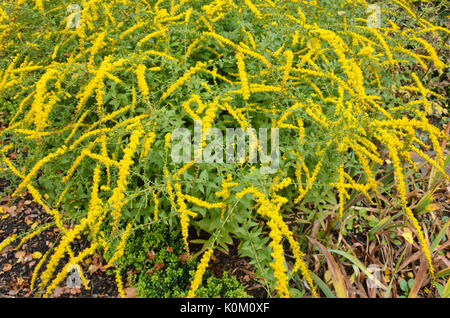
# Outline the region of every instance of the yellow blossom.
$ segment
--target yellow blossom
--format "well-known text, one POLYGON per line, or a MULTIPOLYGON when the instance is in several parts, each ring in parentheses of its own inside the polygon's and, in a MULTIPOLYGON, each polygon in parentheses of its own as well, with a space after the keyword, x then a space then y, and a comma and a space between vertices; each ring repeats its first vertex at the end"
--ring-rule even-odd
POLYGON ((202 279, 208 265, 210 259, 213 253, 213 249, 209 248, 203 255, 195 273, 194 279, 191 283, 191 287, 188 293, 187 298, 193 298, 195 297, 195 293, 202 281, 202 279))

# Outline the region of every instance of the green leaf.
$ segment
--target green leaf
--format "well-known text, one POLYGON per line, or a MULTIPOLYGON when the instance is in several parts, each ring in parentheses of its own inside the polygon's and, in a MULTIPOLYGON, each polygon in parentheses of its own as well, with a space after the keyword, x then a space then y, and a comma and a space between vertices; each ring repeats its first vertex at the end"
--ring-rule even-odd
POLYGON ((450 221, 447 221, 447 222, 442 229, 438 234, 434 240, 433 241, 430 247, 431 252, 435 251, 440 242, 444 237, 450 225, 450 221))
POLYGON ((408 290, 408 284, 406 280, 402 279, 399 282, 400 289, 404 292, 407 292, 408 290))
POLYGON ((324 281, 314 273, 312 272, 310 273, 313 279, 322 292, 324 293, 327 298, 336 298, 336 296, 335 295, 324 281))

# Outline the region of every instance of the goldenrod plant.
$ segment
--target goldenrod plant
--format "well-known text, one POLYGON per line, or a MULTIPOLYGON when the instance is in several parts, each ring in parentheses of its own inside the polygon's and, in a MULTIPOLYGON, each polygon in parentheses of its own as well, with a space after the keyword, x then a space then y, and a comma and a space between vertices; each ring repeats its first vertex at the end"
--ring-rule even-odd
MULTIPOLYGON (((445 158, 441 143, 450 137, 427 120, 442 96, 427 86, 424 77, 431 67, 438 72, 448 71, 448 65, 434 44, 443 42, 450 30, 423 19, 408 0, 380 1, 380 22, 368 24, 368 2, 364 0, 317 1, 311 0, 113 0, 109 1, 87 0, 1 0, 0 5, 0 104, 13 105, 8 127, 1 131, 1 168, 20 181, 11 196, 15 197, 27 190, 54 220, 48 227, 58 227, 62 236, 34 269, 33 282, 47 298, 68 274, 66 269, 98 251, 107 258, 107 267, 115 268, 123 256, 128 239, 136 229, 161 222, 181 231, 186 253, 200 259, 188 296, 194 297, 215 250, 226 252, 233 239, 238 239, 240 256, 249 257, 257 275, 270 293, 280 297, 293 297, 290 281, 297 272, 302 276, 308 297, 320 296, 305 257, 307 238, 286 222, 286 213, 298 210, 308 202, 321 205, 320 193, 335 194, 338 202, 330 213, 337 225, 342 220, 350 195, 361 193, 372 203, 382 189, 378 168, 388 162, 393 165, 397 203, 407 221, 414 227, 416 239, 428 264, 428 274, 433 282, 435 275, 430 247, 421 225, 409 204, 404 165, 412 163, 410 152, 418 154, 446 179, 445 158), (202 136, 210 128, 242 128, 279 128, 279 166, 273 174, 261 173, 264 163, 238 162, 172 162, 172 132, 181 126, 193 132, 195 121, 202 123, 202 136), (89 246, 76 255, 71 244, 83 237, 89 240, 89 246), (195 239, 203 247, 194 249, 190 231, 206 233, 209 238, 195 239), (13 160, 6 155, 11 151, 22 153, 28 148, 26 155, 13 160), (407 101, 396 95, 400 90, 409 92, 407 101), (406 26, 397 21, 409 20, 406 26), (430 35, 437 40, 429 44, 430 35)), ((119 294, 124 297, 122 272, 116 267, 115 272, 119 294)), ((0 250, 21 237, 11 236, 0 242, 0 250)), ((32 233, 23 237, 21 243, 38 233, 32 233)), ((200 148, 206 148, 208 143, 204 140, 200 148)))

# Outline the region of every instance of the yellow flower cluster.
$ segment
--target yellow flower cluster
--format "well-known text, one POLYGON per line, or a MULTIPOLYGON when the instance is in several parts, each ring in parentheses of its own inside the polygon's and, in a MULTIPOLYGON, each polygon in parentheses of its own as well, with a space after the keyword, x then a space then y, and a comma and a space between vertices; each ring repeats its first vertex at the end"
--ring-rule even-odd
MULTIPOLYGON (((433 25, 413 12, 405 1, 393 0, 418 26, 417 30, 402 28, 389 19, 383 28, 370 28, 352 24, 343 16, 340 25, 326 30, 317 18, 322 10, 317 1, 261 1, 243 0, 240 8, 233 0, 214 0, 196 5, 190 0, 173 1, 163 0, 132 3, 126 0, 104 2, 96 0, 83 1, 80 27, 75 30, 55 26, 48 32, 31 34, 36 43, 28 43, 30 48, 38 49, 43 60, 34 62, 17 50, 10 35, 15 35, 21 44, 26 42, 25 31, 14 32, 18 12, 26 12, 27 1, 19 0, 12 11, 8 6, 0 8, 0 56, 11 53, 0 72, 0 94, 17 103, 17 109, 8 127, 0 133, 1 138, 7 132, 20 140, 13 148, 20 148, 20 141, 36 142, 40 160, 23 169, 17 169, 6 155, 13 145, 1 148, 2 162, 22 181, 12 195, 17 197, 25 188, 54 220, 23 237, 18 247, 54 224, 63 236, 52 252, 47 252, 34 269, 32 287, 44 262, 48 260, 40 282, 47 298, 66 275, 66 270, 100 247, 105 252, 113 248, 109 243, 119 229, 125 205, 143 192, 131 188, 129 179, 134 173, 134 160, 148 161, 151 145, 164 139, 164 181, 142 190, 153 197, 155 222, 160 220, 158 214, 167 215, 167 211, 159 211, 169 203, 180 219, 183 239, 189 253, 188 230, 197 214, 189 210, 190 206, 222 210, 222 222, 225 211, 246 194, 254 195, 256 212, 268 222, 272 262, 278 295, 289 297, 289 275, 284 256, 283 239, 288 241, 295 263, 291 273, 300 270, 313 295, 317 296, 299 245, 283 218, 283 208, 289 202, 299 204, 322 179, 330 150, 336 159, 337 172, 327 184, 335 188, 339 201, 338 215, 341 220, 350 190, 363 194, 372 202, 371 192, 380 191, 375 166, 384 162, 380 150, 385 147, 393 164, 402 208, 415 230, 433 277, 434 273, 430 250, 418 221, 408 206, 407 185, 402 167, 402 160, 412 164, 409 152, 415 152, 447 178, 444 167, 445 157, 440 140, 449 140, 448 136, 428 122, 427 116, 444 97, 427 88, 419 73, 406 74, 409 82, 400 87, 392 86, 386 79, 414 60, 425 70, 429 60, 439 71, 447 67, 431 44, 418 36, 425 34, 450 33, 447 29, 433 25), (188 193, 190 188, 183 179, 192 162, 177 170, 169 171, 168 155, 171 137, 167 125, 160 128, 161 116, 167 105, 203 124, 203 135, 216 121, 221 124, 225 111, 244 131, 261 121, 292 134, 293 146, 283 157, 294 161, 279 170, 279 177, 260 186, 244 183, 241 174, 246 174, 247 165, 236 166, 236 173, 222 178, 220 188, 215 194, 219 202, 208 202, 188 193), (90 202, 80 221, 68 228, 58 208, 74 190, 80 166, 95 160, 90 187, 90 202), (45 165, 58 162, 61 157, 71 162, 62 174, 59 199, 42 196, 32 182, 45 165), (386 106, 380 95, 406 91, 414 98, 397 107, 386 106), (111 81, 118 86, 123 97, 131 96, 131 104, 118 97, 119 104, 104 105, 111 81), (222 24, 231 12, 243 19, 233 35, 223 31, 222 24), (70 244, 83 235, 89 235, 92 245, 75 256, 70 244), (261 28, 280 28, 281 42, 270 43, 261 28), (146 78, 150 71, 154 77, 160 99, 153 101, 146 78), (419 55, 403 47, 403 40, 419 44, 427 53, 419 55), (50 120, 61 105, 68 114, 66 124, 50 120), (363 174, 362 181, 355 181, 346 168, 354 165, 363 174), (253 104, 247 103, 255 93, 274 104, 268 106, 256 100, 253 104), (222 63, 234 60, 238 70, 230 72, 222 63), (418 131, 427 135, 431 143, 429 147, 416 136, 418 131), (47 145, 59 138, 65 142, 48 152, 47 145), (174 39, 185 48, 183 53, 173 51, 174 39), (66 256, 70 260, 57 275, 56 268, 66 256), (121 43, 127 40, 139 49, 128 51, 121 43), (56 45, 45 50, 38 47, 42 40, 56 45), (128 7, 133 18, 117 15, 128 7), (413 118, 396 119, 397 113, 409 113, 413 118), (112 232, 101 232, 106 219, 112 232), (169 83, 171 71, 180 76, 169 83), (152 106, 138 116, 143 104, 152 106), (137 80, 129 87, 126 81, 134 76, 137 80), (354 159, 350 165, 345 164, 350 153, 354 159), (428 155, 427 148, 433 148, 435 156, 428 155), (207 62, 202 56, 206 53, 212 56, 207 62), (240 186, 237 195, 229 190, 240 186), (137 100, 136 89, 143 98, 137 100), (246 101, 240 104, 239 94, 246 101), (286 197, 279 195, 284 190, 286 197)), ((35 13, 48 19, 65 9, 48 1, 34 0, 35 13)), ((194 297, 213 252, 213 245, 203 256, 189 292, 189 297, 194 297)), ((129 222, 106 267, 111 267, 122 255, 132 227, 129 222)), ((349 1, 340 3, 343 12, 345 6, 365 8, 365 1, 349 1)), ((115 272, 120 295, 124 296, 122 280, 118 268, 115 272)), ((0 250, 18 238, 13 235, 0 243, 0 250)))
POLYGON ((401 201, 401 205, 407 216, 414 228, 418 237, 422 250, 427 261, 428 262, 430 275, 432 279, 433 285, 435 279, 433 263, 431 257, 431 253, 424 235, 422 230, 418 221, 409 207, 408 207, 405 178, 400 160, 399 148, 403 145, 394 139, 392 135, 382 130, 377 130, 377 137, 385 143, 390 153, 390 157, 392 158, 392 163, 394 167, 394 172, 396 177, 397 183, 397 188, 399 196, 401 201))
POLYGON ((75 257, 71 257, 70 261, 63 268, 52 282, 47 288, 45 293, 43 297, 48 298, 56 287, 57 287, 62 280, 66 277, 68 272, 68 268, 74 264, 78 264, 80 262, 86 257, 94 253, 95 249, 96 249, 98 244, 94 243, 88 248, 87 248, 81 252, 75 257))
POLYGON ((122 279, 120 274, 120 270, 118 267, 115 271, 115 278, 117 285, 118 291, 121 298, 125 298, 125 293, 123 289, 123 284, 122 279))
POLYGON ((41 258, 34 268, 32 276, 30 283, 30 290, 34 290, 34 286, 37 276, 38 273, 43 264, 47 259, 48 254, 49 256, 50 250, 48 250, 41 258))
POLYGON ((250 97, 250 91, 249 87, 247 74, 245 70, 244 56, 241 52, 237 52, 236 56, 237 60, 237 64, 241 81, 241 89, 243 96, 244 100, 248 100, 250 97))
POLYGON ((102 63, 99 69, 95 71, 95 75, 84 88, 84 89, 79 92, 76 96, 78 102, 76 108, 76 112, 80 111, 85 104, 88 99, 92 94, 99 86, 102 87, 104 78, 114 70, 121 67, 128 60, 122 59, 118 59, 120 60, 114 61, 114 56, 107 56, 102 63))
MULTIPOLYGON (((270 264, 274 271, 274 275, 276 279, 276 289, 281 297, 289 297, 288 282, 289 280, 286 271, 284 253, 283 247, 281 243, 283 235, 287 237, 290 244, 296 260, 295 271, 301 269, 302 273, 312 289, 313 290, 312 280, 302 259, 302 254, 298 245, 293 237, 292 232, 288 229, 279 212, 282 205, 289 200, 273 193, 271 194, 272 202, 261 192, 252 185, 236 194, 236 198, 241 198, 247 194, 252 194, 255 198, 259 205, 257 211, 261 216, 269 218, 267 224, 270 229, 269 235, 272 239, 271 243, 273 263, 270 264)), ((277 185, 273 187, 273 190, 277 189, 281 189, 287 186, 291 181, 289 178, 281 182, 277 185)), ((317 296, 314 290, 313 295, 317 296)))
POLYGON ((99 193, 100 175, 101 172, 99 163, 97 164, 93 174, 93 183, 91 195, 91 199, 89 205, 89 209, 87 215, 87 223, 91 230, 91 233, 94 239, 96 239, 96 236, 99 231, 100 224, 99 219, 103 211, 103 204, 102 200, 98 196, 99 193))
POLYGON ((282 81, 282 87, 285 87, 287 82, 289 78, 290 72, 292 68, 292 64, 294 56, 293 52, 290 50, 286 50, 284 53, 284 54, 286 58, 286 64, 284 69, 284 73, 282 81))
POLYGON ((158 196, 156 192, 154 192, 152 193, 155 206, 154 209, 154 220, 157 221, 158 219, 158 213, 159 201, 158 196))
MULTIPOLYGON (((47 224, 46 224, 33 231, 21 239, 20 243, 15 247, 15 250, 17 250, 25 243, 32 238, 36 236, 41 233, 41 232, 46 230, 55 224, 53 223, 49 223, 47 224)), ((0 246, 0 252, 2 248, 0 246)))
POLYGON ((234 48, 235 50, 253 57, 259 60, 264 63, 264 65, 270 68, 272 67, 271 63, 262 55, 247 48, 242 47, 242 45, 238 45, 234 43, 228 39, 216 33, 212 32, 204 32, 203 34, 207 36, 210 36, 216 39, 217 41, 222 42, 234 48))
POLYGON ((203 255, 195 273, 194 279, 191 283, 191 286, 187 296, 187 298, 193 298, 195 297, 195 293, 202 281, 202 279, 208 265, 210 259, 213 253, 213 249, 209 248, 203 255))
POLYGON ((175 184, 175 188, 177 193, 177 201, 178 207, 176 210, 179 212, 180 216, 181 231, 187 253, 189 254, 188 233, 189 222, 189 218, 188 215, 190 214, 195 216, 196 214, 195 213, 188 210, 184 201, 185 198, 181 192, 181 188, 180 184, 175 184))
POLYGON ((119 168, 117 186, 114 188, 112 196, 107 200, 111 207, 111 212, 114 218, 113 227, 116 227, 119 221, 121 214, 121 210, 124 203, 125 194, 127 183, 127 178, 130 173, 130 168, 133 163, 132 157, 133 157, 138 147, 140 142, 140 137, 145 133, 140 125, 138 128, 133 131, 130 137, 130 141, 127 147, 124 151, 124 155, 122 159, 119 163, 119 168))
POLYGON ((202 69, 206 66, 206 63, 200 62, 198 62, 195 66, 190 68, 186 73, 172 84, 163 94, 160 99, 160 100, 164 100, 165 99, 171 94, 179 87, 185 83, 189 78, 202 69))
POLYGON ((237 186, 239 186, 239 183, 237 182, 232 182, 232 175, 228 173, 227 177, 222 179, 222 185, 221 183, 222 189, 222 190, 214 194, 218 197, 223 197, 224 200, 228 199, 230 196, 229 188, 237 186))
POLYGON ((3 240, 0 244, 0 252, 6 247, 10 244, 16 240, 17 236, 18 235, 14 234, 9 237, 3 240))
POLYGON ((145 74, 146 66, 142 64, 141 64, 137 67, 136 72, 137 78, 140 91, 144 99, 144 100, 148 101, 149 97, 149 90, 146 79, 145 78, 145 74))
POLYGON ((105 266, 105 268, 108 268, 112 266, 116 260, 117 260, 123 255, 125 246, 128 238, 131 233, 132 225, 133 224, 129 223, 121 237, 121 239, 117 248, 116 247, 116 251, 108 262, 105 266))
POLYGON ((31 180, 42 166, 49 162, 53 159, 59 156, 60 156, 66 152, 67 148, 64 144, 62 146, 55 151, 55 152, 50 154, 46 156, 35 164, 35 165, 28 174, 24 177, 22 181, 13 193, 12 195, 13 197, 18 195, 23 189, 25 187, 30 184, 31 180))
POLYGON ((47 93, 46 84, 59 73, 54 69, 49 69, 41 78, 36 84, 36 92, 31 108, 28 118, 34 118, 34 122, 36 127, 36 131, 41 131, 45 129, 48 125, 48 115, 51 109, 52 105, 56 102, 57 98, 56 96, 47 93), (52 101, 45 103, 46 98, 50 98, 52 101))
POLYGON ((426 41, 420 38, 414 37, 413 38, 414 40, 421 44, 422 44, 429 54, 432 61, 437 69, 442 69, 448 66, 440 60, 434 48, 426 41))
POLYGON ((154 37, 162 36, 166 33, 167 29, 164 28, 160 30, 157 30, 147 35, 142 39, 138 42, 138 46, 141 46, 145 44, 149 40, 154 37))
POLYGON ((245 3, 252 12, 253 13, 258 17, 256 18, 261 18, 262 16, 258 9, 251 1, 252 0, 244 0, 245 3))
MULTIPOLYGON (((42 273, 40 286, 45 286, 50 280, 59 262, 69 248, 69 244, 84 230, 87 224, 87 220, 88 219, 84 218, 73 228, 67 231, 56 248, 54 253, 51 257, 48 263, 44 272, 42 273)), ((50 285, 48 289, 52 289, 57 286, 58 281, 55 286, 50 285)), ((64 275, 61 279, 62 280, 66 275, 65 271, 60 272, 64 275)))

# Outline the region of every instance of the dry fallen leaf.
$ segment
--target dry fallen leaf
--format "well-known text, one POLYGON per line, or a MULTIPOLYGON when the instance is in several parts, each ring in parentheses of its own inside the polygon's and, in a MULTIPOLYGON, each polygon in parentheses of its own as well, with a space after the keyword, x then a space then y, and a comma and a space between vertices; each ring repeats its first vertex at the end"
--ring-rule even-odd
POLYGON ((89 274, 92 274, 96 272, 100 267, 100 266, 92 264, 88 267, 88 270, 89 274))
POLYGON ((127 298, 136 298, 137 291, 136 288, 132 287, 129 287, 124 289, 126 299, 127 298))
POLYGON ((26 253, 25 251, 18 251, 14 254, 15 258, 18 258, 19 259, 24 257, 26 253))
POLYGON ((182 263, 186 263, 187 259, 188 259, 188 255, 187 254, 183 254, 179 256, 180 260, 182 263))
POLYGON ((346 288, 345 279, 349 279, 341 272, 341 270, 333 257, 326 247, 321 244, 314 238, 310 238, 310 241, 319 248, 319 249, 325 257, 335 290, 337 298, 346 298, 348 297, 346 288))
POLYGON ((24 258, 26 254, 26 252, 24 251, 19 251, 15 253, 15 257, 17 258, 17 263, 19 263, 23 262, 24 258))
POLYGON ((17 213, 17 206, 12 206, 8 208, 7 211, 12 217, 15 217, 17 213))
POLYGON ((81 288, 73 287, 75 288, 71 288, 69 292, 73 295, 81 293, 81 288))
POLYGON ((53 292, 52 297, 59 298, 57 297, 61 297, 65 290, 65 288, 61 287, 59 287, 59 286, 55 288, 53 292))
POLYGON ((412 232, 408 229, 410 228, 405 228, 403 234, 402 232, 402 236, 409 244, 413 244, 414 242, 412 235, 412 232))
POLYGON ((4 266, 2 270, 4 271, 2 272, 6 272, 12 269, 12 265, 11 264, 8 264, 4 265, 4 266))
POLYGON ((152 251, 148 251, 146 255, 146 258, 152 260, 153 262, 155 258, 155 254, 154 250, 150 250, 152 251))

